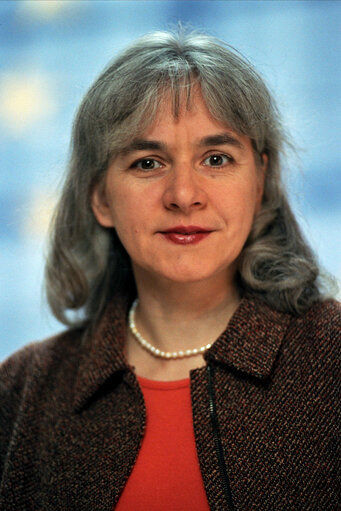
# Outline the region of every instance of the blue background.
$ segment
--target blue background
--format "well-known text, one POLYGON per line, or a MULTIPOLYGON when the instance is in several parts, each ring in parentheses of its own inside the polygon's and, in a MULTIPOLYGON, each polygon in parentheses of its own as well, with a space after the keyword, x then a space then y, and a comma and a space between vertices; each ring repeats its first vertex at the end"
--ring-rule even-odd
POLYGON ((299 158, 290 157, 286 177, 290 190, 291 200, 303 229, 325 268, 339 278, 341 274, 340 249, 341 208, 340 149, 341 109, 340 105, 341 73, 340 57, 341 51, 341 3, 337 1, 118 1, 71 1, 0 1, 0 141, 1 161, 0 188, 0 328, 1 334, 0 359, 32 340, 41 339, 64 328, 51 317, 44 302, 42 284, 46 231, 66 163, 72 118, 82 95, 109 59, 134 38, 149 31, 171 28, 181 21, 223 39, 238 49, 251 60, 264 77, 277 98, 286 123, 300 151, 299 158))

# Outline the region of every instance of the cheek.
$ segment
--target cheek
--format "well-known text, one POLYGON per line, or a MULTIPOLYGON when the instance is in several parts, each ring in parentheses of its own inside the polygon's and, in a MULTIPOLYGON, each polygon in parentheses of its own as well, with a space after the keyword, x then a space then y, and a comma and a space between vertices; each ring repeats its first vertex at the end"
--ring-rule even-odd
POLYGON ((121 224, 125 221, 128 220, 132 213, 133 206, 135 201, 134 198, 127 188, 115 183, 110 183, 110 191, 109 204, 112 216, 115 223, 115 226, 121 224))
POLYGON ((217 208, 225 219, 230 222, 234 219, 242 223, 250 221, 254 216, 260 204, 260 202, 256 183, 251 184, 249 183, 241 184, 239 183, 234 186, 229 186, 229 187, 220 189, 215 195, 215 203, 217 208))
POLYGON ((119 224, 129 226, 134 226, 134 230, 140 228, 137 226, 142 226, 150 224, 155 217, 155 213, 160 208, 161 200, 161 195, 159 187, 155 186, 147 186, 129 182, 123 183, 113 183, 111 196, 112 214, 119 224))
POLYGON ((114 225, 117 233, 121 241, 124 245, 134 243, 139 244, 139 238, 145 229, 145 225, 148 225, 148 221, 150 222, 151 215, 146 210, 145 205, 139 202, 137 198, 130 194, 115 194, 115 197, 112 203, 112 216, 114 225))

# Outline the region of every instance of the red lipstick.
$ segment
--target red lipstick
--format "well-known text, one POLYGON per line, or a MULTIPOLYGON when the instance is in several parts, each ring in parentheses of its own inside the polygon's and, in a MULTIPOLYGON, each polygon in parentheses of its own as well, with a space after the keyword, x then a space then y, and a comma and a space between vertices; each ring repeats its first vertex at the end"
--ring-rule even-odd
POLYGON ((191 226, 175 226, 168 229, 160 232, 167 240, 173 243, 183 245, 195 244, 199 242, 208 236, 213 231, 197 226, 189 225, 191 226))

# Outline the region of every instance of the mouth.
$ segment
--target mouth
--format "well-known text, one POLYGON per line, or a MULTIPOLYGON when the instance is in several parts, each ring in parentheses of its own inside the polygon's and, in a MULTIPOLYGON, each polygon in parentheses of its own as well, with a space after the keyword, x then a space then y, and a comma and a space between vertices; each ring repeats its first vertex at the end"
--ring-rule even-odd
POLYGON ((212 230, 196 226, 175 226, 163 231, 160 231, 160 234, 168 241, 180 245, 188 245, 195 244, 201 241, 207 237, 211 234, 212 230))
POLYGON ((209 229, 208 229, 196 226, 176 226, 168 229, 164 231, 161 231, 162 234, 172 233, 176 233, 185 235, 189 235, 201 233, 208 233, 213 232, 209 229))

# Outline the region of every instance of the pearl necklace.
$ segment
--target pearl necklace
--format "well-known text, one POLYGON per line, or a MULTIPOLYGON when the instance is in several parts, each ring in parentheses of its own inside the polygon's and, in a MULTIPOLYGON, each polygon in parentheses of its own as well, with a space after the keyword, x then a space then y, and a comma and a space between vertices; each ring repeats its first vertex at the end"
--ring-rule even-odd
POLYGON ((129 312, 129 327, 132 334, 134 338, 138 341, 140 345, 154 356, 166 359, 176 359, 194 356, 203 353, 210 348, 213 344, 208 344, 199 348, 190 349, 182 350, 171 352, 167 352, 160 350, 149 343, 140 333, 137 329, 135 323, 135 311, 138 303, 138 299, 136 299, 133 304, 129 312))

